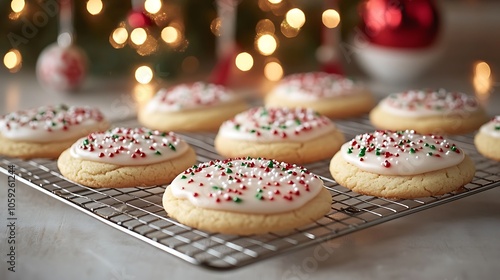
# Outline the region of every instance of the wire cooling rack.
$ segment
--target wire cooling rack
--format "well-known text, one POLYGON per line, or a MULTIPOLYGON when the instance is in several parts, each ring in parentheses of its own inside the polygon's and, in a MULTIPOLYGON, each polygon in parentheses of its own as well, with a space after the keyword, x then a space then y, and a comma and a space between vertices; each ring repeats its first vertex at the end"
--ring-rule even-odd
MULTIPOLYGON (((286 232, 276 232, 246 237, 209 233, 188 227, 167 216, 161 204, 161 199, 166 186, 158 186, 150 188, 105 189, 93 189, 67 181, 60 174, 56 166, 56 162, 51 160, 23 160, 0 157, 0 171, 7 173, 8 165, 15 165, 17 178, 28 185, 66 203, 103 222, 159 248, 190 263, 213 269, 230 269, 244 266, 277 255, 309 246, 413 213, 496 187, 500 185, 500 164, 487 159, 478 154, 473 144, 472 135, 451 138, 455 143, 464 149, 475 162, 477 170, 473 181, 458 191, 446 195, 407 200, 390 200, 357 194, 337 184, 332 180, 328 170, 329 160, 306 165, 309 170, 321 177, 334 199, 329 213, 312 224, 286 232)), ((214 134, 181 134, 185 140, 193 146, 197 153, 199 162, 222 158, 213 149, 214 134)), ((374 130, 366 118, 340 121, 336 122, 348 140, 357 134, 374 130)), ((139 126, 135 121, 118 123, 124 126, 139 126)))

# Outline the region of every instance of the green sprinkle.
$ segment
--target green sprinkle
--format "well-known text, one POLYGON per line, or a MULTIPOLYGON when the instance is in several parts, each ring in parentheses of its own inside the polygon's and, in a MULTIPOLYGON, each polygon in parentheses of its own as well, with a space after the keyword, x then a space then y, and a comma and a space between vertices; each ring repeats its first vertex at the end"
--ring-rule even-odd
POLYGON ((176 150, 175 146, 171 143, 169 143, 168 146, 171 150, 176 151, 176 150))
POLYGON ((227 174, 230 174, 234 172, 229 168, 227 168, 226 171, 227 174))
POLYGON ((375 154, 378 156, 382 155, 381 154, 380 150, 381 149, 377 148, 375 154))
POLYGON ((402 140, 400 140, 398 144, 399 146, 404 145, 404 141, 402 140))
POLYGON ((164 132, 160 135, 164 137, 168 134, 164 132))
POLYGON ((222 188, 217 186, 212 186, 212 189, 217 190, 222 190, 222 188))
POLYGON ((235 203, 241 203, 242 201, 242 199, 238 197, 234 197, 233 200, 235 203))
POLYGON ((435 150, 436 148, 434 145, 430 145, 430 149, 435 150))
POLYGON ((112 137, 114 139, 118 138, 119 136, 115 134, 113 134, 112 137))
POLYGON ((299 124, 300 126, 301 122, 300 120, 296 118, 295 121, 298 126, 299 124))
POLYGON ((236 130, 239 130, 240 128, 240 124, 237 124, 234 126, 236 130))
POLYGON ((52 126, 56 126, 56 123, 54 122, 51 123, 52 126))
POLYGON ((263 193, 263 190, 259 188, 257 190, 258 193, 263 193))
POLYGON ((184 174, 183 176, 182 174, 181 179, 187 179, 187 178, 184 174))
POLYGON ((228 180, 233 180, 235 179, 231 176, 229 176, 228 180))
POLYGON ((496 125, 498 126, 495 126, 495 130, 500 130, 500 125, 496 125))
POLYGON ((257 130, 254 129, 250 130, 250 133, 255 133, 256 131, 257 130))
POLYGON ((155 151, 156 156, 157 155, 161 155, 161 152, 157 150, 158 151, 155 151))
POLYGON ((88 139, 84 139, 83 141, 83 145, 86 145, 84 146, 89 145, 89 140, 88 139))
POLYGON ((269 126, 261 126, 261 128, 266 130, 270 130, 272 128, 269 126))
POLYGON ((410 148, 410 154, 414 154, 415 153, 415 149, 414 148, 410 148))
POLYGON ((268 111, 265 109, 261 112, 260 116, 263 116, 268 115, 268 111))
POLYGON ((348 148, 347 153, 350 154, 352 153, 352 149, 350 148, 348 148))
POLYGON ((360 157, 361 157, 365 156, 366 148, 367 147, 363 147, 360 151, 358 155, 360 157))
POLYGON ((456 151, 457 149, 457 147, 453 145, 451 148, 452 151, 456 151))
POLYGON ((286 129, 288 127, 285 125, 280 125, 279 127, 283 129, 286 129))
POLYGON ((197 169, 198 167, 196 164, 192 166, 193 169, 197 169))
POLYGON ((432 152, 428 152, 427 155, 428 156, 432 156, 434 154, 432 152))
POLYGON ((427 143, 425 143, 424 146, 427 147, 430 145, 427 143))
POLYGON ((149 131, 148 134, 148 135, 152 136, 150 135, 153 135, 153 132, 151 131, 149 131))
POLYGON ((255 196, 258 200, 262 200, 263 198, 263 194, 262 193, 257 193, 255 196))
POLYGON ((272 168, 274 167, 273 161, 271 160, 270 160, 267 166, 267 167, 272 168))

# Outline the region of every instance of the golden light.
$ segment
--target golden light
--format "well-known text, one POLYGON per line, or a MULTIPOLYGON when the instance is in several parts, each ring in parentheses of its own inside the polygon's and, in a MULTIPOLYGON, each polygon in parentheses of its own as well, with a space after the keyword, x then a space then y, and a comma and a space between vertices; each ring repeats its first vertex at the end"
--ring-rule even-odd
POLYGON ((152 69, 148 66, 141 66, 137 68, 135 72, 135 80, 141 84, 146 84, 150 83, 153 78, 153 73, 152 69))
POLYGON ((274 53, 277 48, 277 41, 275 37, 273 35, 269 34, 265 34, 263 35, 258 37, 256 41, 257 50, 263 55, 270 55, 274 53))
POLYGON ((298 29, 291 27, 286 20, 283 20, 280 26, 280 29, 283 35, 288 38, 292 38, 297 36, 300 31, 300 29, 298 29))
POLYGON ((133 43, 139 46, 143 44, 146 40, 148 35, 147 34, 146 30, 143 28, 137 28, 133 29, 130 35, 130 38, 133 43))
POLYGON ((18 13, 22 12, 25 7, 25 1, 23 0, 12 0, 11 4, 11 8, 13 12, 18 13))
POLYGON ((177 42, 179 38, 180 33, 178 29, 172 26, 166 26, 161 32, 161 38, 167 43, 171 44, 177 42))
POLYGON ((488 98, 492 88, 491 70, 489 65, 483 61, 479 61, 475 63, 474 67, 473 84, 476 94, 479 99, 486 99, 488 98))
POLYGON ((285 18, 288 24, 292 27, 298 29, 302 27, 305 23, 306 20, 305 15, 303 11, 297 8, 293 8, 287 12, 285 18))
POLYGON ((86 7, 88 12, 92 15, 96 15, 100 13, 101 12, 103 8, 103 4, 101 0, 89 0, 87 3, 86 7))
POLYGON ((256 33, 259 35, 266 33, 273 33, 275 32, 275 28, 274 24, 271 20, 267 19, 263 19, 259 21, 256 26, 256 33))
POLYGON ((20 69, 22 65, 22 56, 20 52, 16 49, 12 49, 9 51, 4 55, 3 62, 6 68, 12 73, 18 72, 20 69))
POLYGON ((283 77, 284 73, 282 66, 277 62, 273 61, 268 63, 267 63, 264 68, 264 75, 268 80, 273 81, 278 81, 283 77))
POLYGON ((139 108, 141 108, 145 106, 148 102, 148 101, 152 99, 155 94, 156 90, 154 85, 150 84, 137 84, 133 86, 132 95, 134 100, 137 104, 139 108))
POLYGON ((220 36, 221 35, 220 31, 222 22, 220 17, 216 17, 218 18, 213 19, 210 25, 211 32, 216 36, 220 36))
POLYGON ((274 4, 278 4, 282 2, 282 0, 267 0, 270 2, 268 3, 274 4))
POLYGON ((112 34, 112 39, 118 44, 123 44, 127 41, 128 37, 128 31, 123 27, 119 27, 115 29, 112 34))
POLYGON ((253 66, 254 61, 252 56, 248 53, 246 52, 242 52, 237 55, 235 60, 235 64, 238 69, 245 72, 245 71, 249 71, 253 66))
POLYGON ((322 14, 322 21, 324 25, 328 28, 333 28, 337 27, 340 23, 340 15, 336 10, 332 9, 326 9, 322 14))
POLYGON ((161 0, 146 0, 144 3, 144 7, 146 11, 152 14, 155 14, 159 12, 162 7, 162 3, 161 0))

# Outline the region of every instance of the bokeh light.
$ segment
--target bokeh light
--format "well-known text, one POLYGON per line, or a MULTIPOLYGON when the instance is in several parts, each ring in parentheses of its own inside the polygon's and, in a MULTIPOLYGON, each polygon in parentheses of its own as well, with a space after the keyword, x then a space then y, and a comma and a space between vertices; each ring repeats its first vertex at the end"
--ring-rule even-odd
POLYGON ((282 2, 282 0, 267 0, 270 2, 268 3, 274 4, 278 4, 282 2))
POLYGON ((256 41, 257 49, 262 55, 270 55, 274 53, 277 48, 277 41, 275 37, 273 35, 269 34, 266 34, 259 36, 256 41))
POLYGON ((180 36, 180 33, 178 29, 172 26, 166 26, 161 32, 161 38, 167 43, 172 44, 178 41, 180 36))
POLYGON ((22 65, 22 56, 20 52, 16 49, 11 49, 4 55, 3 62, 6 68, 12 73, 18 72, 20 69, 22 65))
POLYGON ((118 27, 113 31, 112 36, 113 41, 120 45, 125 43, 127 41, 128 37, 128 32, 126 28, 122 27, 118 27))
POLYGON ((305 23, 306 20, 305 15, 303 11, 297 8, 293 8, 287 12, 285 18, 288 24, 292 27, 298 29, 302 27, 305 23))
POLYGON ((332 9, 326 9, 322 14, 322 21, 324 25, 328 28, 333 28, 337 27, 340 23, 340 15, 336 10, 332 9))
POLYGON ((221 26, 222 22, 220 17, 215 17, 217 18, 213 19, 210 25, 211 32, 216 36, 220 36, 221 34, 221 26))
POLYGON ((92 15, 96 15, 100 13, 101 12, 103 8, 103 4, 101 0, 89 0, 87 3, 86 7, 88 12, 92 15))
POLYGON ((284 73, 282 66, 278 62, 274 61, 267 63, 264 68, 264 75, 268 80, 273 81, 278 81, 283 77, 284 73))
POLYGON ((274 33, 275 31, 275 27, 273 22, 269 19, 263 19, 259 21, 256 26, 256 33, 259 35, 266 33, 274 33))
POLYGON ((476 94, 479 99, 487 99, 492 89, 491 67, 485 61, 479 61, 474 64, 473 84, 476 94))
POLYGON ((235 60, 235 64, 238 69, 242 71, 249 71, 253 66, 254 62, 253 58, 250 54, 246 52, 242 52, 237 55, 235 60))
POLYGON ((148 66, 143 65, 143 66, 138 67, 135 72, 135 80, 141 84, 146 84, 150 83, 153 78, 153 73, 152 69, 148 66))
POLYGON ((133 29, 130 35, 130 38, 133 43, 139 46, 143 44, 146 40, 148 36, 146 30, 143 28, 136 28, 134 29, 133 29))
POLYGON ((152 14, 156 14, 157 13, 161 10, 162 6, 162 4, 161 0, 146 0, 144 3, 144 9, 148 12, 152 14))
POLYGON ((25 1, 23 0, 12 0, 11 4, 11 8, 13 12, 18 13, 22 12, 25 7, 25 1))
POLYGON ((286 20, 283 20, 280 26, 280 29, 283 35, 288 38, 292 38, 297 36, 299 34, 300 30, 301 29, 298 29, 291 27, 286 20))

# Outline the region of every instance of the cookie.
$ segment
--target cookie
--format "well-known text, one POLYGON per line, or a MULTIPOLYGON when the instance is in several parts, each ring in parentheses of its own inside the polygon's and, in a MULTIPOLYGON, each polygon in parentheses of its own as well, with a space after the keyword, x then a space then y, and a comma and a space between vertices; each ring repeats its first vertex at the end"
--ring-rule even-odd
POLYGON ((238 157, 264 157, 297 164, 303 164, 330 158, 337 152, 346 139, 330 119, 317 113, 311 109, 278 107, 274 108, 256 107, 239 114, 222 124, 215 138, 214 145, 217 152, 227 158, 238 157))
POLYGON ((56 106, 43 106, 36 108, 14 112, 8 114, 0 117, 0 155, 5 155, 11 157, 16 157, 25 159, 38 158, 57 158, 62 152, 73 144, 78 139, 94 131, 101 131, 107 129, 109 126, 103 115, 98 109, 85 106, 73 106, 60 105, 56 106))
POLYGON ((216 131, 223 121, 231 118, 238 113, 247 109, 248 107, 242 98, 231 91, 222 86, 200 82, 196 82, 192 84, 181 84, 168 89, 162 89, 148 102, 144 108, 140 108, 138 114, 138 119, 140 123, 149 128, 164 131, 216 131))
POLYGON ((303 73, 293 74, 286 77, 265 97, 265 106, 304 107, 311 108, 321 114, 331 118, 345 118, 357 116, 368 113, 374 105, 374 101, 372 95, 368 89, 361 84, 343 76, 321 72, 313 72, 309 73, 303 73))
POLYGON ((479 132, 475 136, 474 143, 478 151, 484 156, 493 160, 500 161, 500 115, 495 117, 479 128, 479 132))
POLYGON ((451 92, 442 89, 438 90, 410 90, 405 92, 392 94, 383 99, 379 103, 370 113, 370 120, 374 126, 380 129, 397 130, 404 130, 409 129, 418 131, 419 133, 450 134, 463 134, 471 132, 477 129, 488 120, 487 114, 473 97, 461 92, 451 92))
POLYGON ((170 183, 178 174, 196 162, 196 156, 194 150, 185 142, 172 132, 166 133, 144 128, 126 128, 118 127, 102 132, 96 132, 78 140, 68 149, 63 152, 56 163, 62 175, 68 179, 86 186, 96 188, 107 188, 144 187, 170 183))
POLYGON ((335 181, 341 185, 361 194, 387 198, 406 199, 439 195, 445 194, 459 189, 473 179, 475 172, 475 166, 471 159, 456 145, 440 136, 434 135, 424 135, 418 134, 413 131, 406 130, 397 132, 389 131, 378 131, 358 135, 353 139, 343 145, 341 149, 332 159, 330 163, 330 172, 335 181))
POLYGON ((188 169, 177 176, 166 190, 163 197, 163 205, 169 216, 188 226, 211 232, 240 235, 262 234, 267 232, 288 230, 310 224, 330 211, 332 199, 330 193, 324 186, 322 180, 302 167, 273 160, 247 158, 206 162, 188 169))

